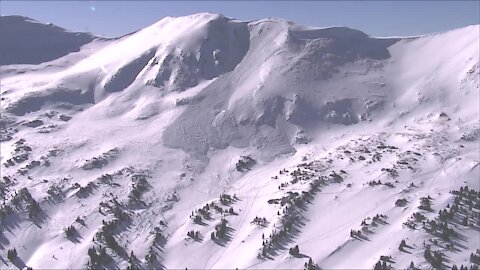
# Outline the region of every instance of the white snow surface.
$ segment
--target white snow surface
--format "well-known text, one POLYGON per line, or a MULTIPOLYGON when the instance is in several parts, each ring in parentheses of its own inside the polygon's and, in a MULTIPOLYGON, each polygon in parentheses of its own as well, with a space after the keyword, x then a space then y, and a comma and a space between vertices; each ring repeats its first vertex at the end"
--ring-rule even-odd
MULTIPOLYGON (((114 220, 114 204, 130 217, 116 226, 112 234, 124 252, 107 248, 108 259, 102 267, 123 269, 132 264, 137 268, 204 269, 302 269, 309 258, 321 269, 372 269, 381 256, 392 256, 391 265, 395 268, 407 268, 412 260, 419 269, 431 267, 424 257, 424 243, 446 254, 445 267, 469 265, 470 254, 480 249, 478 209, 473 207, 471 227, 451 222, 459 236, 449 250, 442 239, 436 246, 430 242, 434 237, 422 228, 421 221, 414 230, 404 225, 416 211, 431 219, 455 199, 450 192, 465 186, 480 191, 479 66, 480 25, 475 25, 440 33, 408 38, 373 38, 357 30, 342 27, 314 28, 275 18, 244 22, 208 12, 179 18, 167 17, 144 29, 116 39, 89 38, 77 51, 50 45, 41 39, 19 40, 35 48, 49 47, 50 55, 64 55, 55 59, 2 63, 0 68, 1 112, 1 194, 4 206, 9 204, 14 210, 0 217, 0 268, 78 269, 87 267, 89 247, 107 246, 99 233, 105 230, 104 222, 114 220), (311 183, 327 179, 304 207, 288 206, 295 215, 294 230, 262 256, 262 233, 265 238, 282 229, 285 207, 271 202, 296 192, 308 191, 311 183), (385 222, 371 227, 364 238, 350 238, 350 230, 360 230, 362 220, 386 214, 385 222), (30 218, 26 201, 15 204, 15 195, 25 187, 40 207, 40 214, 30 218), (227 212, 231 206, 236 214, 220 213, 211 207, 210 216, 198 224, 189 216, 210 202, 227 212), (227 222, 227 235, 214 241, 210 236, 223 217, 227 222), (418 209, 421 197, 432 197, 432 212, 418 209), (245 168, 237 168, 238 161, 248 155, 256 161, 245 168), (219 201, 221 193, 238 198, 222 206, 219 201), (66 237, 63 229, 72 225, 77 229, 75 237, 66 237), (15 248, 19 256, 13 262, 7 259, 7 250, 15 248), (290 174, 299 168, 309 175, 296 179, 290 174), (266 217, 265 227, 252 224, 255 217, 266 217), (186 237, 190 230, 200 231, 200 240, 186 237), (399 251, 398 246, 404 238, 410 247, 406 252, 399 251), (149 265, 145 257, 150 251, 156 255, 156 261, 149 265), (300 250, 299 256, 289 255, 289 248, 297 245, 300 250), (135 188, 140 178, 147 182, 138 194, 135 188), (403 207, 395 206, 397 199, 405 199, 409 202, 403 207), (331 181, 332 171, 341 176, 343 181, 331 181), (137 258, 130 263, 128 256, 132 250, 137 258), (368 185, 377 180, 391 185, 368 185), (156 231, 162 238, 154 241, 156 231)), ((53 26, 18 17, 9 21, 8 28, 35 26, 35 31, 48 33, 53 26)), ((60 37, 73 39, 77 34, 55 28, 63 33, 60 37)), ((15 52, 15 47, 1 47, 3 55, 15 52)))

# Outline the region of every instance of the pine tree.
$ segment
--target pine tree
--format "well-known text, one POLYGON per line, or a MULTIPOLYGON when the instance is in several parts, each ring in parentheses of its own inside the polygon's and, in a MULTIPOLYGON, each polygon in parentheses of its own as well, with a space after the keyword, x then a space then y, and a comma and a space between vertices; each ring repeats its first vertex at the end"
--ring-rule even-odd
POLYGON ((469 217, 465 216, 462 221, 462 225, 464 226, 468 226, 468 218, 469 217))
POLYGON ((400 251, 404 251, 404 247, 406 246, 406 241, 403 239, 400 244, 399 249, 400 251))
POLYGON ((7 252, 7 259, 11 261, 15 260, 17 257, 17 252, 15 248, 11 249, 10 248, 7 252))
POLYGON ((295 247, 289 249, 289 254, 294 256, 298 256, 299 254, 299 248, 297 244, 295 247))
POLYGON ((430 261, 432 257, 432 256, 431 252, 429 248, 427 248, 426 250, 425 248, 424 254, 424 258, 428 261, 430 261))
POLYGON ((136 256, 134 254, 133 250, 132 250, 129 257, 129 262, 132 263, 137 260, 136 256))

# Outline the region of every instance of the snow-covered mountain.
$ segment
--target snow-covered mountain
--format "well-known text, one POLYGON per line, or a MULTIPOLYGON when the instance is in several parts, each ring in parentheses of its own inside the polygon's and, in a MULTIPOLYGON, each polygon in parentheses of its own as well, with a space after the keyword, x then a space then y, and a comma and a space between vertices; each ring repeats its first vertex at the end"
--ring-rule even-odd
POLYGON ((245 22, 214 14, 203 13, 179 18, 167 17, 146 28, 117 39, 106 39, 69 31, 21 17, 0 17, 1 155, 0 268, 156 268, 233 269, 255 268, 310 269, 372 268, 379 262, 395 268, 474 265, 478 266, 480 258, 480 158, 479 103, 480 75, 479 56, 480 25, 474 25, 446 32, 407 38, 373 38, 360 31, 343 27, 313 28, 274 18, 245 22))
POLYGON ((0 65, 21 64, 38 64, 53 60, 79 50, 81 46, 93 41, 94 37, 85 33, 74 33, 53 25, 52 24, 46 25, 27 17, 17 16, 0 16, 0 30, 2 37, 0 44, 0 65))

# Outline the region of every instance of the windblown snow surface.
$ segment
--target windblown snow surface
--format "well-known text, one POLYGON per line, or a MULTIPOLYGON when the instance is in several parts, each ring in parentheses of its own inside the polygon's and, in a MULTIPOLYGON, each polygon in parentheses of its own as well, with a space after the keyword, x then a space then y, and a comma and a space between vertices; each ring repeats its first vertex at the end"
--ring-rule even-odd
POLYGON ((479 25, 419 37, 397 38, 374 38, 356 30, 342 27, 314 28, 275 18, 244 22, 209 13, 176 18, 167 17, 144 29, 116 39, 103 39, 72 32, 23 17, 1 17, 1 152, 0 269, 29 267, 48 269, 82 268, 281 269, 372 269, 379 261, 394 268, 427 268, 478 265, 480 257, 479 108, 479 25), (15 249, 18 256, 6 256, 15 249))

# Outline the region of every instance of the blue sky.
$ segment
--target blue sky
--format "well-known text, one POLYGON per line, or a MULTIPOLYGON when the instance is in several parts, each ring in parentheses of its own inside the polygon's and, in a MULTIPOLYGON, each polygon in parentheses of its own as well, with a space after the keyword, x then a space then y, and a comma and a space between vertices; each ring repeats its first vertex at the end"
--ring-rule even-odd
POLYGON ((220 13, 226 16, 248 21, 268 17, 280 17, 303 24, 320 27, 333 26, 345 26, 361 30, 373 36, 400 36, 415 35, 448 30, 473 24, 480 24, 480 1, 475 1, 0 1, 0 15, 21 15, 30 17, 43 22, 52 23, 74 31, 88 31, 100 36, 114 37, 129 33, 149 25, 166 16, 179 16, 202 12, 220 13))

